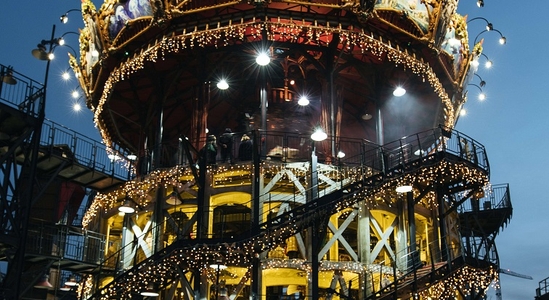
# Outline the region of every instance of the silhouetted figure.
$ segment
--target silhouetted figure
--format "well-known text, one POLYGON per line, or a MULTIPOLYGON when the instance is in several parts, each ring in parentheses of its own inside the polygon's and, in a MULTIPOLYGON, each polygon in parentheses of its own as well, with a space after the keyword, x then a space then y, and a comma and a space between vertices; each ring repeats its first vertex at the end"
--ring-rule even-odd
POLYGON ((239 148, 238 157, 240 161, 247 161, 252 160, 253 143, 249 136, 248 137, 245 133, 241 138, 241 142, 239 148))
POLYGON ((211 165, 215 165, 216 163, 217 150, 216 137, 213 135, 209 135, 207 138, 207 142, 200 152, 200 157, 205 160, 206 164, 211 165))
POLYGON ((230 128, 226 128, 224 133, 219 137, 219 145, 221 149, 221 157, 222 163, 227 163, 225 162, 233 163, 232 150, 233 140, 233 136, 232 132, 230 128))

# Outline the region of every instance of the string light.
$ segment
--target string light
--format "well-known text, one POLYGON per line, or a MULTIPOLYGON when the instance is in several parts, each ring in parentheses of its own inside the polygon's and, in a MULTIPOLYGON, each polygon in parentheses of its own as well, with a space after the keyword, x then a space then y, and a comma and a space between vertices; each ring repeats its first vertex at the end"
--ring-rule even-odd
MULTIPOLYGON (((305 23, 258 22, 231 24, 186 32, 157 40, 131 55, 110 73, 96 106, 90 103, 94 116, 94 120, 106 145, 112 145, 113 141, 100 117, 117 83, 127 79, 145 67, 146 63, 159 61, 171 54, 197 47, 224 47, 233 42, 261 41, 261 31, 267 30, 267 39, 274 42, 306 43, 327 46, 337 33, 340 37, 340 44, 348 51, 354 49, 360 53, 374 55, 377 59, 390 61, 397 67, 409 70, 420 79, 428 82, 441 101, 447 116, 445 126, 452 127, 454 123, 454 106, 436 74, 429 65, 392 41, 386 41, 352 28, 344 29, 341 25, 333 27, 305 23)), ((163 288, 187 270, 196 269, 206 273, 209 280, 214 282, 208 266, 220 253, 224 253, 225 264, 229 266, 249 266, 260 253, 273 249, 284 243, 286 239, 302 230, 304 225, 292 220, 286 227, 273 229, 269 234, 228 245, 224 244, 191 246, 174 243, 172 247, 160 253, 156 259, 146 260, 101 290, 100 299, 116 299, 125 294, 130 295, 132 291, 143 290, 152 282, 163 288)), ((394 195, 396 185, 412 181, 423 186, 466 181, 467 185, 484 186, 488 183, 487 173, 463 163, 442 161, 402 175, 394 174, 394 180, 387 182, 375 182, 375 170, 354 168, 328 168, 320 171, 329 178, 346 179, 348 184, 365 183, 368 188, 360 188, 331 207, 323 207, 313 213, 338 213, 363 200, 368 209, 396 205, 396 197, 384 197, 384 195, 394 195)), ((113 209, 126 195, 145 208, 154 201, 149 195, 160 187, 167 188, 171 186, 179 188, 195 179, 189 169, 179 166, 168 169, 156 170, 141 179, 127 182, 120 188, 110 193, 97 195, 82 222, 85 229, 100 213, 113 209)), ((210 187, 241 185, 251 186, 253 170, 249 163, 208 169, 213 179, 210 187)), ((442 295, 452 287, 474 281, 479 282, 481 287, 493 276, 492 270, 487 271, 464 267, 447 279, 430 288, 427 295, 442 295)), ((307 167, 293 168, 287 164, 275 164, 261 163, 261 173, 266 179, 270 174, 279 175, 285 180, 290 180, 290 176, 304 179, 308 171, 307 167)), ((266 260, 262 264, 263 269, 290 267, 303 271, 310 275, 310 263, 303 260, 266 260)), ((359 274, 374 270, 354 262, 330 262, 322 261, 319 270, 332 270, 336 268, 359 274)), ((71 57, 71 63, 86 95, 90 100, 88 68, 82 60, 80 65, 71 57)), ((419 204, 431 208, 439 206, 434 192, 428 192, 419 204)))
MULTIPOLYGON (((138 270, 126 272, 124 277, 102 289, 102 299, 113 299, 132 290, 144 290, 148 284, 160 278, 160 286, 164 286, 170 280, 175 280, 180 274, 178 268, 185 270, 197 269, 204 271, 220 254, 224 252, 224 263, 231 267, 251 265, 252 260, 260 253, 274 249, 284 243, 287 238, 303 230, 307 223, 302 223, 292 220, 286 226, 269 231, 267 235, 255 237, 233 244, 198 245, 178 244, 178 240, 168 248, 175 250, 165 251, 165 256, 152 260, 147 260, 137 266, 138 270)), ((333 214, 347 209, 362 200, 371 208, 396 205, 396 202, 387 202, 387 198, 396 201, 394 187, 405 182, 414 182, 421 186, 428 186, 440 183, 440 178, 444 178, 442 183, 463 182, 473 186, 483 186, 487 184, 487 176, 481 171, 466 164, 443 161, 397 177, 393 180, 377 185, 371 184, 367 179, 364 183, 372 188, 357 190, 343 199, 339 199, 336 204, 316 209, 309 214, 333 214), (394 196, 385 198, 384 194, 394 196)), ((154 171, 142 181, 130 181, 119 190, 108 194, 98 194, 89 211, 97 211, 98 207, 112 205, 126 193, 138 200, 141 205, 146 205, 145 201, 150 201, 145 196, 153 189, 160 186, 174 186, 179 187, 193 178, 188 169, 176 167, 171 169, 154 171)), ((223 166, 208 169, 216 180, 212 184, 219 185, 233 184, 234 176, 242 178, 247 185, 251 185, 250 174, 252 170, 249 164, 223 166)), ((319 270, 330 270, 339 269, 360 274, 368 270, 361 263, 347 262, 326 262, 322 261, 319 270)), ((310 273, 309 264, 303 260, 266 260, 262 268, 273 268, 292 267, 310 273)), ((436 295, 439 286, 445 287, 460 284, 466 277, 481 281, 480 272, 476 270, 457 275, 429 289, 429 295, 436 295)), ((262 163, 262 174, 283 174, 286 169, 295 166, 294 173, 303 175, 307 174, 307 168, 298 168, 296 164, 284 164, 262 163)), ((437 202, 434 194, 428 194, 420 204, 436 208, 437 202)), ((330 176, 334 176, 338 169, 322 168, 330 176)), ((362 182, 365 178, 348 174, 357 182, 362 182)), ((84 216, 88 220, 93 214, 84 216)), ((373 173, 365 173, 372 177, 373 173)), ((347 170, 350 174, 352 167, 347 170)))
MULTIPOLYGON (((333 34, 340 34, 341 45, 352 46, 353 51, 363 54, 369 53, 381 60, 385 59, 394 63, 396 67, 400 67, 408 70, 422 80, 429 83, 435 94, 440 98, 447 116, 444 125, 451 128, 454 123, 454 106, 438 77, 429 64, 417 58, 404 47, 394 47, 398 44, 393 41, 383 41, 382 37, 377 38, 355 28, 345 29, 341 26, 335 27, 324 27, 314 24, 309 24, 303 21, 301 25, 278 22, 258 22, 247 23, 242 20, 240 24, 233 24, 200 30, 196 28, 191 32, 184 31, 180 34, 156 40, 137 51, 131 56, 110 72, 96 106, 90 105, 94 115, 94 121, 106 145, 112 145, 112 139, 107 130, 107 125, 102 122, 101 115, 110 95, 118 82, 125 80, 138 71, 143 69, 148 62, 156 62, 163 59, 166 55, 197 47, 221 47, 228 46, 230 41, 242 43, 259 39, 263 28, 269 29, 267 36, 271 42, 286 41, 315 44, 325 47, 331 40, 333 34)), ((84 72, 86 63, 81 61, 82 65, 75 65, 75 72, 84 72)), ((88 81, 82 80, 81 84, 87 85, 83 90, 87 90, 88 81)))

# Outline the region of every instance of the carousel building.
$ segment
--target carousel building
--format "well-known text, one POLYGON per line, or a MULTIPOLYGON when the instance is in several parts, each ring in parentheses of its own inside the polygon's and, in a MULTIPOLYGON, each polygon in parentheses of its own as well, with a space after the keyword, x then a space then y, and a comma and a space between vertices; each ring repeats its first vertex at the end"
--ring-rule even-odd
MULTIPOLYGON (((491 185, 489 160, 483 144, 466 134, 454 130, 482 55, 482 42, 468 37, 467 18, 456 13, 458 1, 348 0, 301 0, 106 1, 99 7, 85 0, 81 10, 85 26, 80 33, 80 53, 69 57, 104 143, 98 145, 76 136, 59 140, 61 129, 44 121, 45 87, 34 83, 13 106, 2 104, 1 143, 0 159, 15 184, 3 181, 3 259, 10 264, 2 285, 5 299, 333 299, 482 299, 491 283, 497 280, 500 265, 494 238, 511 219, 512 209, 508 185, 491 185)), ((2 66, 1 100, 7 100, 15 86, 8 79, 31 86, 33 81, 2 66)))

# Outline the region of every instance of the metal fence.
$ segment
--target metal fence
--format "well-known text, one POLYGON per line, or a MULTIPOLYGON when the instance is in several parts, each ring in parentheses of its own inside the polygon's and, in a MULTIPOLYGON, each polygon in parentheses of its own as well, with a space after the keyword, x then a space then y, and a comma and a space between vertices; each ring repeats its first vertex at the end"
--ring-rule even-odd
MULTIPOLYGON (((261 159, 285 162, 308 161, 314 152, 320 162, 337 165, 356 166, 365 166, 377 171, 384 172, 438 153, 446 153, 475 165, 489 173, 489 163, 484 146, 465 134, 457 131, 440 127, 417 133, 382 145, 363 139, 328 136, 326 140, 318 142, 313 142, 309 135, 288 133, 287 132, 259 131, 260 153, 261 159)), ((235 139, 233 143, 233 153, 237 154, 239 142, 236 138, 240 135, 235 133, 235 139)))
POLYGON ((461 213, 467 212, 506 208, 512 208, 509 186, 508 184, 500 184, 496 185, 493 185, 482 191, 477 193, 478 200, 473 200, 476 202, 466 201, 460 206, 458 211, 461 213), (472 203, 475 203, 474 207, 472 203))
POLYGON ((68 159, 74 159, 74 162, 88 167, 106 174, 110 174, 120 180, 129 180, 132 175, 129 168, 129 162, 122 153, 126 153, 122 149, 118 149, 114 152, 101 142, 92 139, 84 135, 78 133, 64 126, 49 120, 45 120, 42 127, 40 142, 41 148, 55 154, 61 155, 68 159))
MULTIPOLYGON (((47 150, 72 158, 78 163, 116 177, 122 180, 128 180, 130 175, 127 167, 128 163, 127 154, 124 150, 119 148, 109 149, 101 142, 97 141, 45 118, 40 139, 40 145, 42 149, 47 150)), ((0 102, 18 110, 25 114, 37 117, 43 104, 45 89, 44 85, 26 76, 15 71, 10 67, 0 65, 0 102)))
POLYGON ((15 71, 10 67, 0 65, 0 101, 4 102, 12 107, 22 111, 27 114, 35 116, 38 116, 43 100, 45 89, 44 85, 26 76, 15 71))
POLYGON ((45 224, 32 224, 29 228, 27 235, 26 254, 67 259, 94 264, 99 264, 103 259, 104 253, 105 235, 93 232, 76 230, 65 226, 57 226, 45 224))

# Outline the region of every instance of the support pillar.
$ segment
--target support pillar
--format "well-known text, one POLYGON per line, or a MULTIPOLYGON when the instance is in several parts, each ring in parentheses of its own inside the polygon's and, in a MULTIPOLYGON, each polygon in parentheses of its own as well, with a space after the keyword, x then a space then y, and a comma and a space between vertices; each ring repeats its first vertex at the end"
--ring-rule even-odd
MULTIPOLYGON (((321 243, 324 237, 322 233, 326 231, 326 222, 322 221, 318 218, 313 225, 308 228, 307 237, 307 257, 311 264, 311 275, 309 279, 308 289, 309 299, 311 300, 315 300, 319 299, 319 290, 318 286, 319 280, 319 259, 318 255, 321 245, 321 243)), ((310 183, 311 187, 308 196, 307 202, 313 201, 318 198, 318 185, 317 162, 317 158, 315 152, 314 141, 313 144, 313 150, 311 154, 310 169, 310 183)))
POLYGON ((407 250, 407 233, 405 221, 404 202, 401 196, 399 194, 397 197, 397 217, 398 219, 396 237, 397 238, 396 245, 396 249, 395 257, 396 267, 400 270, 406 270, 407 266, 407 259, 408 255, 407 250))
POLYGON ((407 211, 408 227, 410 242, 410 249, 409 249, 413 264, 415 265, 419 260, 417 249, 416 234, 415 211, 414 206, 413 192, 411 191, 406 193, 407 211))
POLYGON ((445 187, 441 185, 437 185, 436 194, 438 205, 438 222, 440 235, 439 240, 440 238, 440 247, 441 257, 442 261, 446 261, 450 264, 451 259, 448 252, 447 239, 448 239, 447 235, 447 231, 445 219, 444 214, 445 216, 445 209, 446 205, 445 200, 445 187))
MULTIPOLYGON (((257 130, 253 132, 253 148, 252 157, 254 170, 253 180, 252 211, 252 221, 251 219, 252 237, 259 233, 259 225, 261 221, 260 218, 262 211, 260 197, 263 184, 261 178, 260 157, 263 147, 260 143, 260 135, 257 130)), ((259 299, 259 295, 261 295, 262 288, 261 279, 262 272, 261 263, 261 255, 259 248, 255 254, 254 252, 254 257, 252 261, 251 280, 251 289, 250 300, 254 300, 259 299)))
MULTIPOLYGON (((370 223, 370 211, 366 208, 365 201, 361 201, 359 205, 363 208, 359 210, 358 225, 358 245, 359 259, 361 263, 367 266, 372 263, 373 259, 371 258, 370 223)), ((367 271, 365 271, 365 274, 361 275, 361 280, 367 284, 363 284, 364 293, 359 293, 359 298, 363 299, 371 295, 373 291, 373 288, 371 274, 367 271)))

